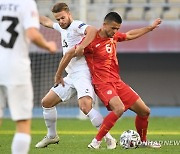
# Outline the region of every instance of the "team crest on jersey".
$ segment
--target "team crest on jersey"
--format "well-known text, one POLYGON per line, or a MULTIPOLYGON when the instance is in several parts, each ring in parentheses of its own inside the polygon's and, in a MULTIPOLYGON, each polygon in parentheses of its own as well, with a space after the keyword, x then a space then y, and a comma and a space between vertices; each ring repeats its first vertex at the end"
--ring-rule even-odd
POLYGON ((112 94, 112 90, 108 90, 107 93, 109 95, 111 95, 112 94))
POLYGON ((78 26, 79 29, 85 25, 87 24, 83 23, 78 26))
POLYGON ((89 89, 87 89, 86 88, 85 93, 89 93, 89 89))
POLYGON ((67 38, 70 38, 70 33, 67 33, 67 38))

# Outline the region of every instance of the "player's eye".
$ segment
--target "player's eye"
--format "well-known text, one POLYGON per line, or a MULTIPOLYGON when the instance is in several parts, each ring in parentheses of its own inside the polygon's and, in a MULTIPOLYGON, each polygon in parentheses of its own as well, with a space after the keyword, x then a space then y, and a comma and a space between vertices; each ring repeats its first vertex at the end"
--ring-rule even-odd
POLYGON ((113 30, 119 30, 119 28, 112 27, 113 30))

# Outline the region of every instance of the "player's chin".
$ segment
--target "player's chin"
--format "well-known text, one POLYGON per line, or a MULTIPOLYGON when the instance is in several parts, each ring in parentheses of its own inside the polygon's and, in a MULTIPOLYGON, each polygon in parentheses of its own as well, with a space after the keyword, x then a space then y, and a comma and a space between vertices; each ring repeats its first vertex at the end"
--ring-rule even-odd
POLYGON ((109 37, 112 38, 114 37, 114 34, 110 34, 109 37))
POLYGON ((66 24, 64 24, 59 26, 63 29, 67 29, 68 27, 68 25, 66 24))

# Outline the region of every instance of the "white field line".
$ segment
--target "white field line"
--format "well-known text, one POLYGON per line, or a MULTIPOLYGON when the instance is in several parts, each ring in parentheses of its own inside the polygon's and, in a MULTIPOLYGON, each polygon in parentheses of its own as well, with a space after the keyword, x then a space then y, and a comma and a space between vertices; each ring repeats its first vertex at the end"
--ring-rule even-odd
MULTIPOLYGON (((96 131, 59 131, 56 133, 60 134, 69 135, 94 135, 98 132, 96 131)), ((167 132, 161 131, 150 131, 149 130, 148 135, 180 135, 180 131, 165 131, 167 132)), ((0 130, 0 135, 7 135, 14 134, 15 131, 9 130, 0 130)), ((48 133, 45 131, 33 131, 30 133, 35 135, 39 135, 43 134, 41 135, 48 133)), ((122 133, 122 131, 110 131, 111 134, 118 135, 122 133)))

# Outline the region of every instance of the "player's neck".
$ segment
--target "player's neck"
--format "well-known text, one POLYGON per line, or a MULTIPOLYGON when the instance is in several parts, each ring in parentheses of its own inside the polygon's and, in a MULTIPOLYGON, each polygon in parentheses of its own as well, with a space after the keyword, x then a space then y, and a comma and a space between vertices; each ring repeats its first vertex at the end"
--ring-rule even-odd
POLYGON ((99 36, 102 38, 108 38, 107 34, 106 33, 103 29, 102 27, 99 31, 99 36))

